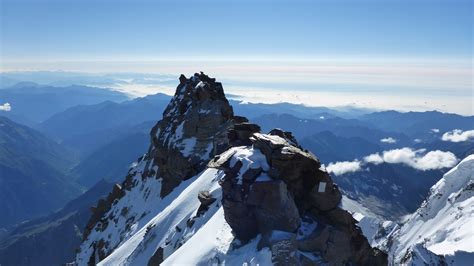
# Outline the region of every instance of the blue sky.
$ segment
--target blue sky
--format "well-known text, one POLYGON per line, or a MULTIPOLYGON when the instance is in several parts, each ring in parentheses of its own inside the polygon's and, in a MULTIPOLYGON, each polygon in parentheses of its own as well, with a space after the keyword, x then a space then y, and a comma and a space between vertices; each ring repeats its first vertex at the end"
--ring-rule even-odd
MULTIPOLYGON (((166 74, 193 73, 201 70, 224 81, 226 89, 259 101, 268 100, 268 91, 277 91, 272 101, 287 100, 312 105, 358 104, 364 107, 389 108, 404 110, 439 110, 473 115, 472 66, 472 4, 470 0, 389 0, 263 1, 202 1, 62 0, 1 0, 1 51, 0 72, 17 71, 69 71, 95 73, 113 73, 124 72, 166 74)), ((153 87, 139 87, 144 84, 131 84, 126 88, 138 95, 162 91, 161 83, 153 87)), ((165 88, 170 94, 174 88, 165 88)))
POLYGON ((263 57, 326 56, 457 57, 469 57, 472 52, 472 1, 450 0, 387 0, 359 1, 355 0, 315 1, 142 1, 106 0, 2 0, 2 56, 7 60, 46 58, 52 59, 111 58, 182 57, 187 56, 226 57, 259 56, 263 57))

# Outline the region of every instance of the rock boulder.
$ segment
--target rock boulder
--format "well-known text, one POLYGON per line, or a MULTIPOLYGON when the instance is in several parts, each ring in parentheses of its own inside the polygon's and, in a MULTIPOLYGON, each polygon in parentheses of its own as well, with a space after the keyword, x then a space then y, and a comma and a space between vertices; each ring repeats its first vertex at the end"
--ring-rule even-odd
POLYGON ((276 129, 267 134, 256 132, 258 128, 243 124, 244 133, 236 133, 238 126, 230 129, 230 142, 241 146, 233 148, 214 158, 207 166, 221 169, 225 174, 220 181, 223 195, 222 200, 225 218, 237 238, 245 242, 261 234, 262 238, 258 247, 268 246, 272 252, 272 261, 278 265, 318 264, 325 261, 332 265, 387 265, 387 256, 376 249, 372 249, 351 215, 338 207, 341 200, 341 194, 337 186, 314 155, 302 149, 291 133, 276 129), (308 252, 314 255, 308 257, 308 252))

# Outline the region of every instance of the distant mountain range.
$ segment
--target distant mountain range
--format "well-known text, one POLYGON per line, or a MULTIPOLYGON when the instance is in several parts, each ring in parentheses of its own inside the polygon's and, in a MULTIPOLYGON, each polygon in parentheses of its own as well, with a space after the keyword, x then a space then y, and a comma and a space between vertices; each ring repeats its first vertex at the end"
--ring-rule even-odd
POLYGON ((82 240, 83 230, 90 216, 90 208, 96 203, 98 199, 107 196, 111 189, 113 184, 104 181, 100 181, 89 190, 83 194, 67 203, 68 204, 58 211, 49 215, 20 224, 15 227, 2 237, 0 237, 0 262, 4 265, 61 265, 74 259, 75 253, 82 240))
MULTIPOLYGON (((122 181, 132 163, 145 152, 150 140, 150 130, 159 119, 172 97, 164 94, 159 94, 128 100, 126 95, 108 90, 81 86, 55 87, 25 83, 0 90, 0 100, 7 99, 13 110, 1 114, 8 117, 0 117, 0 210, 4 219, 0 219, 0 226, 9 228, 0 244, 0 257, 15 254, 8 263, 15 265, 21 255, 20 250, 37 245, 46 239, 61 239, 62 235, 74 235, 74 240, 61 248, 61 261, 71 257, 70 247, 76 245, 89 212, 87 206, 107 193, 98 188, 110 187, 110 183, 122 181), (77 199, 82 205, 71 202, 62 210, 58 209, 87 189, 91 190, 77 199), (31 220, 23 225, 12 226, 26 220, 31 220)), ((262 133, 277 127, 291 131, 301 145, 318 156, 325 165, 336 162, 357 160, 367 155, 407 147, 417 150, 452 152, 460 159, 474 153, 474 139, 457 142, 444 141, 440 138, 444 133, 455 129, 474 130, 474 116, 469 117, 435 112, 415 112, 403 113, 392 111, 369 113, 365 110, 338 110, 322 107, 310 107, 285 103, 277 104, 244 103, 237 100, 229 100, 235 114, 245 116, 262 127, 262 133)), ((383 163, 368 167, 369 171, 350 172, 332 177, 344 194, 363 208, 370 208, 375 216, 393 220, 414 211, 424 199, 430 188, 450 168, 422 171, 406 165, 383 163)), ((49 251, 30 253, 29 259, 48 262, 46 255, 49 251)))
MULTIPOLYGON (((148 121, 155 121, 160 118, 162 112, 169 101, 170 97, 163 94, 158 94, 119 103, 108 101, 92 105, 85 105, 73 107, 54 115, 45 121, 38 125, 38 129, 55 139, 79 152, 80 155, 87 154, 117 138, 129 134, 134 131, 134 128, 148 121)), ((146 128, 147 132, 151 128, 146 128)))
POLYGON ((20 123, 32 126, 45 120, 56 113, 61 112, 71 107, 79 105, 87 105, 99 103, 106 101, 111 101, 120 102, 129 99, 125 94, 107 89, 82 86, 76 86, 60 87, 37 85, 39 84, 28 82, 23 82, 10 87, 0 89, 0 96, 1 104, 5 103, 9 103, 11 107, 10 111, 5 113, 4 115, 20 123))
POLYGON ((0 227, 4 227, 49 213, 61 207, 70 200, 80 194, 81 190, 67 175, 74 162, 74 155, 62 146, 47 138, 35 130, 16 123, 5 117, 0 116, 0 212, 2 217, 0 221, 0 227))
POLYGON ((285 129, 291 129, 292 132, 297 138, 302 139, 323 131, 329 131, 338 136, 348 138, 360 138, 377 144, 381 146, 388 146, 379 140, 388 137, 392 137, 398 140, 397 141, 396 145, 388 145, 391 147, 396 147, 413 143, 406 134, 390 131, 385 131, 375 128, 364 122, 356 119, 346 119, 338 117, 327 118, 307 119, 300 118, 290 114, 266 114, 251 118, 251 121, 259 124, 266 131, 271 129, 273 125, 279 125, 280 128, 285 129))
POLYGON ((79 164, 72 169, 72 173, 76 176, 78 176, 77 182, 83 186, 90 187, 100 180, 105 179, 111 182, 120 182, 124 175, 130 167, 131 163, 136 160, 139 156, 143 155, 143 151, 147 148, 146 142, 150 139, 149 133, 141 132, 130 133, 130 134, 120 137, 105 145, 97 149, 80 162, 79 164))
POLYGON ((441 132, 446 132, 454 129, 469 130, 474 128, 474 116, 463 116, 435 111, 419 112, 407 112, 403 113, 395 111, 383 111, 362 115, 359 120, 369 123, 375 128, 380 130, 384 130, 403 133, 412 137, 417 137, 422 138, 428 135, 433 136, 434 131, 441 132))
POLYGON ((348 161, 370 154, 382 151, 384 149, 380 144, 369 141, 364 138, 358 136, 354 137, 343 137, 336 135, 330 131, 323 131, 301 138, 300 139, 300 143, 309 150, 318 155, 321 161, 326 164, 339 161, 348 161))

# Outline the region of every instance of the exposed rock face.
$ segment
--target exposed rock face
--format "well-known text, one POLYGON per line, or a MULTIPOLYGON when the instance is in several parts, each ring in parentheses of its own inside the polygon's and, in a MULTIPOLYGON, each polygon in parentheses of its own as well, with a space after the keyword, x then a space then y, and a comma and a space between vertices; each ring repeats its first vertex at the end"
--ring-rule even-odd
MULTIPOLYGON (((204 170, 208 161, 216 154, 223 152, 229 147, 228 130, 235 124, 248 122, 245 118, 234 117, 232 108, 226 98, 221 84, 201 72, 188 79, 182 74, 179 79, 180 83, 173 98, 163 113, 163 119, 156 124, 151 131, 151 144, 147 152, 130 170, 123 183, 115 186, 113 190, 106 199, 98 202, 97 206, 92 208, 93 213, 84 233, 86 251, 79 251, 87 253, 86 257, 90 255, 90 263, 93 264, 103 259, 123 241, 127 238, 133 224, 147 215, 150 211, 133 209, 128 207, 126 202, 134 201, 138 204, 151 204, 170 194, 182 181, 190 178, 204 170), (106 234, 120 235, 116 239, 108 240, 106 234), (90 237, 92 231, 103 232, 104 236, 96 235, 90 237)), ((207 208, 215 199, 211 198, 205 199, 204 194, 198 199, 204 200, 200 213, 206 212, 207 208)))
POLYGON ((151 163, 158 166, 158 176, 162 178, 161 197, 167 196, 181 181, 191 177, 202 171, 213 152, 223 152, 227 147, 227 129, 232 124, 233 110, 226 98, 221 83, 201 73, 194 75, 190 80, 181 75, 175 96, 163 113, 163 118, 151 131, 152 144, 147 156, 154 159, 151 163))
POLYGON ((318 159, 311 154, 300 149, 296 141, 289 132, 283 132, 280 130, 272 130, 269 135, 259 134, 254 134, 251 140, 256 148, 260 149, 266 157, 271 168, 268 175, 274 179, 283 180, 288 185, 288 189, 294 197, 296 203, 301 211, 305 209, 310 205, 321 211, 325 211, 335 208, 339 203, 342 197, 340 192, 331 179, 327 172, 320 170, 321 165, 318 159))
POLYGON ((209 191, 200 191, 198 195, 198 200, 199 200, 201 204, 198 210, 197 211, 197 216, 199 216, 206 212, 211 204, 213 204, 216 200, 216 198, 212 197, 212 196, 209 191))
POLYGON ((295 204, 287 189, 286 184, 280 180, 272 181, 255 182, 250 188, 246 202, 249 206, 254 206, 256 215, 256 219, 258 226, 258 231, 264 233, 274 230, 278 230, 290 232, 294 231, 300 226, 300 218, 295 204))
POLYGON ((276 265, 296 265, 300 264, 297 251, 296 238, 296 234, 283 231, 278 231, 274 230, 263 235, 261 240, 259 244, 259 248, 264 248, 262 247, 268 246, 272 253, 272 262, 276 265))
POLYGON ((253 134, 254 133, 260 132, 260 126, 259 126, 255 124, 248 123, 247 119, 243 117, 236 117, 237 119, 236 124, 229 130, 228 134, 229 142, 230 142, 232 146, 236 146, 249 145, 251 144, 250 138, 253 134))
POLYGON ((321 169, 320 161, 309 152, 303 151, 291 134, 278 129, 273 130, 268 134, 256 133, 257 127, 246 126, 251 135, 247 141, 239 139, 250 134, 239 134, 234 143, 249 143, 249 146, 233 148, 214 158, 207 166, 222 170, 225 174, 220 181, 223 193, 222 201, 225 218, 238 239, 247 241, 259 234, 263 235, 260 246, 268 246, 272 251, 274 264, 293 265, 304 262, 320 263, 310 258, 295 255, 297 250, 311 253, 334 265, 354 264, 359 265, 387 265, 387 258, 385 254, 371 248, 367 240, 362 234, 351 215, 338 207, 341 200, 341 193, 327 172, 321 169))

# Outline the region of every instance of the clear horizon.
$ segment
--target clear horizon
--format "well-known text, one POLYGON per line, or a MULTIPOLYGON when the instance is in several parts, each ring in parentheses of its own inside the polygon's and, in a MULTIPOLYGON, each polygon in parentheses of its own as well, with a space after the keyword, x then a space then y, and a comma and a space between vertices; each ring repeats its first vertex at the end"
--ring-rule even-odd
MULTIPOLYGON (((436 110, 473 116, 472 59, 472 2, 463 0, 407 1, 403 0, 363 1, 231 1, 224 3, 216 1, 112 1, 4 0, 1 5, 1 23, 0 72, 23 71, 52 71, 81 72, 95 75, 109 73, 161 74, 174 76, 202 71, 222 81, 227 92, 244 96, 247 101, 268 102, 289 102, 330 107, 348 105, 369 108, 408 111, 436 110)), ((144 84, 130 82, 115 88, 137 96, 159 92, 174 93, 174 87, 157 82, 144 84)))

